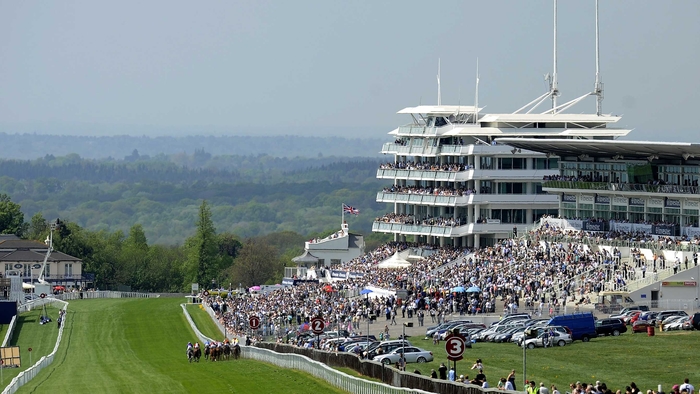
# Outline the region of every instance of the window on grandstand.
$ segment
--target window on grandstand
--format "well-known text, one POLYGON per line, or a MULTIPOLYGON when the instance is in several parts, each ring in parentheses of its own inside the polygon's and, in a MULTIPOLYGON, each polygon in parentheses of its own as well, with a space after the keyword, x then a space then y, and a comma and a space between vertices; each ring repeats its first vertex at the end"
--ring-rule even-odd
POLYGON ((498 158, 498 169, 504 170, 513 169, 526 169, 526 158, 498 158))
POLYGON ((595 206, 595 210, 599 212, 603 212, 611 210, 609 205, 597 204, 595 206))
POLYGON ((503 223, 517 223, 522 224, 526 223, 526 210, 522 209, 491 209, 491 219, 499 219, 503 223))
POLYGON ((563 209, 562 212, 562 216, 568 218, 573 218, 577 217, 576 210, 577 209, 563 209))
POLYGON ((535 183, 535 190, 536 194, 547 194, 547 192, 543 190, 542 184, 540 183, 535 183))
POLYGON ((318 259, 318 266, 320 267, 324 267, 325 265, 325 259, 318 259))
POLYGON ((533 211, 532 209, 533 219, 532 217, 533 222, 535 222, 539 220, 542 216, 547 215, 554 216, 554 217, 558 216, 558 210, 556 209, 534 209, 533 211))
POLYGON ((681 220, 680 216, 674 215, 665 215, 665 222, 679 224, 681 220))
POLYGON ((613 211, 622 212, 627 212, 627 207, 625 206, 621 206, 613 205, 612 208, 613 211))
POLYGON ((693 209, 683 209, 683 215, 692 215, 697 216, 700 214, 699 210, 693 209))
POLYGON ((481 158, 480 156, 480 168, 483 169, 493 169, 493 165, 494 159, 491 157, 486 156, 482 156, 481 158))
POLYGON ((608 211, 596 211, 596 213, 595 217, 600 218, 607 220, 609 220, 611 217, 611 213, 608 211))
POLYGON ((331 260, 331 264, 332 268, 333 266, 337 266, 341 264, 341 260, 339 259, 331 259, 330 262, 331 260))
POLYGON ((579 210, 579 214, 578 216, 582 218, 592 218, 594 217, 593 212, 592 210, 579 210))
POLYGON ((660 213, 658 214, 662 213, 662 208, 652 207, 650 207, 646 210, 650 213, 654 213, 655 214, 660 213))
POLYGON ((498 194, 526 194, 526 188, 524 183, 511 183, 508 182, 504 183, 498 183, 498 194))
POLYGON ((663 215, 654 213, 650 213, 648 214, 647 215, 647 220, 650 221, 657 221, 659 222, 663 220, 663 215))
POLYGON ((628 217, 630 221, 635 222, 643 221, 645 220, 644 215, 644 213, 642 213, 630 212, 628 217))
POLYGON ((676 215, 680 215, 680 212, 681 210, 677 208, 665 208, 665 213, 667 214, 676 215))
POLYGON ((73 274, 73 268, 71 263, 66 263, 64 267, 64 274, 68 277, 72 276, 73 274))
POLYGON ((626 220, 627 216, 626 212, 611 212, 610 217, 611 219, 620 220, 626 220))
POLYGON ((534 169, 557 169, 558 167, 558 159, 556 158, 535 158, 534 161, 534 169))

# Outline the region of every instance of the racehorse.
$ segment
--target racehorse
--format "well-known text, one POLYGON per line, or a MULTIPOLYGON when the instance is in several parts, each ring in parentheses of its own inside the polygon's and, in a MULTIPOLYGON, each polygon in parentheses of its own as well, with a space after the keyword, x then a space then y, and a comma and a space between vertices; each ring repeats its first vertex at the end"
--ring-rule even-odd
POLYGON ((210 354, 210 358, 209 356, 210 361, 217 361, 221 355, 222 349, 217 346, 214 346, 209 350, 210 354))
POLYGON ((229 360, 231 353, 231 348, 229 344, 230 343, 225 343, 223 347, 223 358, 227 360, 229 360))
MULTIPOLYGON (((193 355, 194 361, 198 363, 200 361, 201 355, 201 349, 198 347, 194 349, 193 355)), ((190 362, 192 361, 190 358, 190 362)))
POLYGON ((234 358, 235 359, 239 359, 241 354, 241 348, 239 344, 237 342, 233 347, 233 351, 232 351, 234 358))

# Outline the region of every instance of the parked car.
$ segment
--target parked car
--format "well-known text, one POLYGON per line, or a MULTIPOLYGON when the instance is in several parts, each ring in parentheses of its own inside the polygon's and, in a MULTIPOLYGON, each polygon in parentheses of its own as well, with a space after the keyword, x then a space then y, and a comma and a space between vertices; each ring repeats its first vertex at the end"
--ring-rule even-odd
POLYGON ((556 316, 551 319, 550 320, 548 325, 553 326, 562 326, 567 327, 572 331, 571 340, 581 340, 584 342, 588 342, 591 338, 595 338, 597 336, 594 317, 592 313, 580 313, 574 314, 556 316))
POLYGON ((526 313, 520 313, 516 314, 509 314, 502 318, 502 319, 491 324, 491 327, 501 326, 504 325, 513 324, 519 321, 526 320, 530 320, 531 316, 526 313))
POLYGON ((616 317, 620 315, 622 315, 630 311, 642 311, 644 312, 649 311, 649 307, 645 305, 640 305, 642 306, 631 306, 623 308, 621 311, 609 317, 616 317))
POLYGON ((377 357, 379 361, 385 364, 393 364, 399 361, 402 352, 403 351, 406 363, 422 363, 434 361, 433 352, 412 346, 408 346, 406 347, 399 347, 387 354, 377 357))
MULTIPOLYGON (((560 326, 543 326, 541 327, 529 327, 534 336, 538 336, 547 331, 555 331, 564 334, 572 335, 572 331, 568 327, 560 326)), ((517 340, 516 345, 521 346, 524 339, 524 331, 523 334, 518 336, 517 340)))
POLYGON ((627 327, 622 319, 616 318, 609 318, 596 321, 596 331, 598 335, 607 335, 618 336, 623 333, 627 332, 627 327))
POLYGON ((442 331, 450 329, 461 324, 470 323, 472 321, 462 320, 452 321, 440 324, 440 325, 429 327, 426 330, 426 335, 425 339, 431 339, 436 331, 438 332, 442 330, 442 331))
POLYGON ((385 354, 389 353, 395 349, 406 346, 412 346, 408 340, 391 340, 381 342, 367 349, 367 358, 372 359, 378 355, 385 354))
POLYGON ((528 349, 532 349, 536 347, 544 347, 546 342, 548 347, 559 346, 564 346, 573 342, 571 335, 563 333, 546 331, 538 335, 536 338, 528 339, 524 342, 523 346, 527 346, 528 349))
POLYGON ((638 320, 633 324, 632 325, 632 332, 634 333, 643 332, 647 332, 648 327, 653 327, 654 325, 653 321, 638 320))

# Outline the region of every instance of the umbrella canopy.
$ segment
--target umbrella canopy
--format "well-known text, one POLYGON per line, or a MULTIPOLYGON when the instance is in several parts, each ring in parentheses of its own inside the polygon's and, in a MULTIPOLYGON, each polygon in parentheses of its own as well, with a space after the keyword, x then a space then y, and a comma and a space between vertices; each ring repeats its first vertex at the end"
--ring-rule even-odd
POLYGON ((471 286, 465 291, 469 293, 477 292, 481 292, 481 289, 477 286, 471 286))
POLYGON ((368 289, 363 289, 360 291, 360 295, 363 295, 368 294, 373 292, 372 290, 368 289))
POLYGON ((462 286, 457 286, 452 289, 452 292, 465 292, 465 288, 462 286))

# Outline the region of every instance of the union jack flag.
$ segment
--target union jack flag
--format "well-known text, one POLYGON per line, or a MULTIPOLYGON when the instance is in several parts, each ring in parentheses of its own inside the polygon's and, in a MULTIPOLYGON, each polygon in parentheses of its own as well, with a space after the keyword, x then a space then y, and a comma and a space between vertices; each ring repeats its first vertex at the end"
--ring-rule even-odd
POLYGON ((354 215, 359 215, 360 212, 359 209, 347 205, 343 203, 343 211, 354 215))

